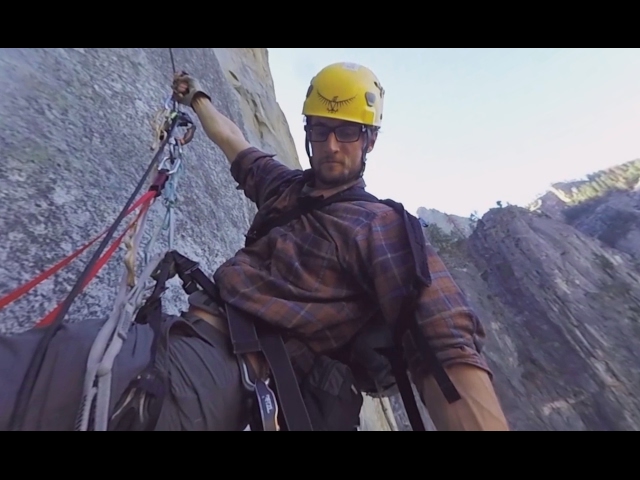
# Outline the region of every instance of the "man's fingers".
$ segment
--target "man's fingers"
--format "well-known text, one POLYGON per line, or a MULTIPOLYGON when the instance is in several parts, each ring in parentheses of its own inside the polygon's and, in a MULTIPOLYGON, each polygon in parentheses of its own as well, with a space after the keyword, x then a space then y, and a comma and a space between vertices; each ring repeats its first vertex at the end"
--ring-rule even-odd
POLYGON ((183 81, 188 81, 188 75, 186 72, 182 71, 183 72, 178 72, 174 74, 173 81, 174 85, 176 82, 183 81))
POLYGON ((188 90, 189 85, 188 82, 184 81, 175 81, 173 84, 173 90, 179 93, 186 93, 188 90))
POLYGON ((172 84, 173 96, 174 100, 184 104, 186 98, 189 98, 190 90, 194 89, 194 80, 188 76, 188 73, 184 71, 174 73, 174 78, 172 84))

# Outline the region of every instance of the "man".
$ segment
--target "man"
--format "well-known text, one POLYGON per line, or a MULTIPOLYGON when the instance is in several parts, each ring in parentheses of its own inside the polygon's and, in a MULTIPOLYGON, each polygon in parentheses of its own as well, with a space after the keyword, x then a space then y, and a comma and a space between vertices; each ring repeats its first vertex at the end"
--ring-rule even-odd
MULTIPOLYGON (((275 228, 254 244, 241 250, 216 271, 214 278, 223 300, 289 332, 290 343, 317 353, 330 352, 349 341, 379 307, 385 319, 393 316, 395 292, 410 280, 411 253, 401 216, 387 205, 365 202, 333 203, 321 212, 315 211, 282 227, 275 228), (372 303, 370 293, 378 301, 372 303)), ((270 155, 251 146, 238 127, 216 109, 199 81, 183 72, 174 79, 175 100, 195 110, 207 135, 224 153, 230 162, 232 175, 244 192, 259 208, 256 221, 275 211, 284 211, 294 206, 300 196, 330 196, 350 188, 364 188, 363 174, 367 155, 374 149, 382 119, 384 91, 377 77, 366 67, 344 63, 327 66, 312 79, 303 108, 306 119, 307 149, 312 170, 303 173, 286 167, 270 155)), ((413 377, 437 430, 509 430, 491 382, 490 373, 479 346, 484 330, 433 249, 428 246, 430 268, 433 278, 432 287, 423 289, 417 311, 422 328, 462 398, 449 405, 426 366, 413 362, 413 377)), ((227 329, 224 312, 215 308, 195 312, 222 331, 227 329)), ((292 355, 295 361, 295 348, 291 347, 292 355)))
MULTIPOLYGON (((217 269, 213 277, 217 291, 215 297, 199 291, 189 296, 189 311, 177 316, 163 315, 162 338, 154 363, 156 373, 168 380, 168 392, 160 402, 149 402, 139 389, 128 389, 149 363, 154 333, 148 323, 133 325, 114 364, 109 413, 112 429, 199 430, 244 430, 255 411, 255 394, 245 387, 244 365, 251 381, 266 377, 271 371, 262 354, 234 355, 229 329, 238 323, 229 314, 229 308, 254 316, 281 331, 307 406, 325 429, 353 430, 362 402, 358 389, 337 392, 329 390, 337 385, 350 385, 351 367, 332 358, 347 349, 346 362, 369 344, 359 342, 378 319, 391 324, 397 312, 399 295, 412 280, 414 262, 402 217, 392 208, 377 202, 356 201, 330 204, 258 236, 217 269), (146 426, 153 405, 161 407, 156 423, 146 426)), ((381 123, 384 91, 376 77, 366 68, 346 63, 327 66, 312 80, 303 109, 311 169, 307 171, 292 170, 248 143, 239 128, 216 109, 198 79, 178 73, 173 84, 175 100, 194 109, 208 137, 222 150, 230 162, 232 175, 244 192, 259 208, 253 226, 281 211, 287 211, 303 198, 329 196, 354 189, 364 189, 363 175, 367 154, 373 150, 381 123)), ((462 398, 449 404, 432 375, 432 366, 419 361, 410 349, 412 377, 438 430, 509 430, 492 386, 489 370, 478 346, 485 332, 431 246, 427 247, 433 284, 421 292, 416 314, 426 338, 446 370, 462 398)), ((53 339, 27 407, 27 415, 19 430, 73 430, 80 405, 87 355, 103 321, 91 320, 63 326, 53 339)), ((0 339, 0 430, 9 428, 21 380, 42 333, 34 330, 0 339)))

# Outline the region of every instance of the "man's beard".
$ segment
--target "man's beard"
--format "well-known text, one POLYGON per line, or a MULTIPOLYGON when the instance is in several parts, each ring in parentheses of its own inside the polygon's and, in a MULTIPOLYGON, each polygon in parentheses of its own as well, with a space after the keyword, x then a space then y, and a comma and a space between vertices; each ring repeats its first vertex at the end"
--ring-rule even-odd
POLYGON ((340 170, 336 173, 324 173, 326 157, 319 162, 310 162, 314 173, 316 183, 320 182, 323 186, 332 188, 340 186, 355 180, 358 176, 358 172, 353 170, 353 172, 346 170, 343 163, 339 163, 340 170), (314 166, 315 163, 320 166, 314 166))
POLYGON ((336 187, 346 183, 351 180, 351 176, 347 174, 343 171, 337 175, 328 175, 324 174, 321 170, 314 170, 314 174, 317 182, 321 183, 323 186, 332 187, 336 187))

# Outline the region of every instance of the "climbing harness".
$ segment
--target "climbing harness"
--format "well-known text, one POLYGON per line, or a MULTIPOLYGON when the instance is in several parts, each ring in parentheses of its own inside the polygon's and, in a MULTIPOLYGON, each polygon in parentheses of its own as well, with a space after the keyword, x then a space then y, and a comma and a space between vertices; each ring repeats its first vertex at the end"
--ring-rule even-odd
MULTIPOLYGON (((113 361, 121 348, 136 311, 140 310, 144 293, 148 290, 147 282, 162 259, 162 255, 150 256, 150 252, 161 230, 168 230, 168 251, 174 246, 174 210, 177 199, 176 194, 177 182, 184 169, 182 148, 193 139, 196 127, 189 115, 179 109, 169 95, 164 102, 164 107, 156 116, 154 147, 156 151, 145 172, 118 216, 112 225, 77 251, 24 285, 0 299, 0 309, 19 298, 70 263, 100 239, 104 237, 64 301, 37 323, 36 328, 46 328, 21 385, 10 425, 10 430, 19 430, 24 422, 26 411, 38 374, 41 369, 50 342, 62 325, 63 320, 73 301, 104 266, 123 241, 127 249, 124 260, 125 268, 112 313, 95 340, 88 359, 82 403, 76 428, 80 430, 88 429, 91 409, 96 408, 93 418, 95 430, 106 430, 113 361), (140 278, 136 283, 135 262, 150 207, 158 197, 162 197, 166 212, 163 222, 146 246, 144 253, 144 264, 140 278), (139 208, 137 216, 103 254, 102 253, 124 219, 139 208), (155 177, 144 195, 134 202, 136 198, 155 168, 155 177), (187 128, 185 135, 176 136, 177 128, 187 128), (168 154, 161 158, 166 149, 168 154)), ((175 67, 172 49, 169 49, 173 71, 175 67)))

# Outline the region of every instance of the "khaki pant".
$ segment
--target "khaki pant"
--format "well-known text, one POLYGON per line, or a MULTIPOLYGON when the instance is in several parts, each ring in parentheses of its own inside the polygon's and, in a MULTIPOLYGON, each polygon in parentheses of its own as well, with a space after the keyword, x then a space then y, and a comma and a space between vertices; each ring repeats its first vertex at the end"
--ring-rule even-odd
MULTIPOLYGON (((182 431, 186 430, 243 431, 251 419, 251 410, 256 395, 244 387, 237 358, 233 352, 231 342, 227 335, 202 320, 188 320, 181 316, 163 315, 162 332, 168 341, 160 343, 155 366, 169 376, 170 390, 165 397, 156 430, 182 431)), ((51 341, 33 391, 22 430, 35 431, 74 431, 81 403, 88 356, 97 335, 104 324, 104 319, 88 319, 81 322, 64 324, 51 341)), ((0 430, 7 430, 18 398, 19 389, 36 348, 47 331, 43 329, 32 329, 18 334, 0 337, 0 430)), ((114 360, 110 395, 111 401, 110 415, 123 395, 128 385, 149 364, 154 333, 149 324, 134 324, 130 329, 119 353, 114 360)))
POLYGON ((155 365, 169 376, 171 389, 165 399, 155 431, 243 431, 251 420, 251 409, 255 401, 255 394, 244 388, 237 358, 233 352, 230 338, 218 329, 211 326, 208 322, 191 319, 169 333, 166 349, 159 352, 155 365))

